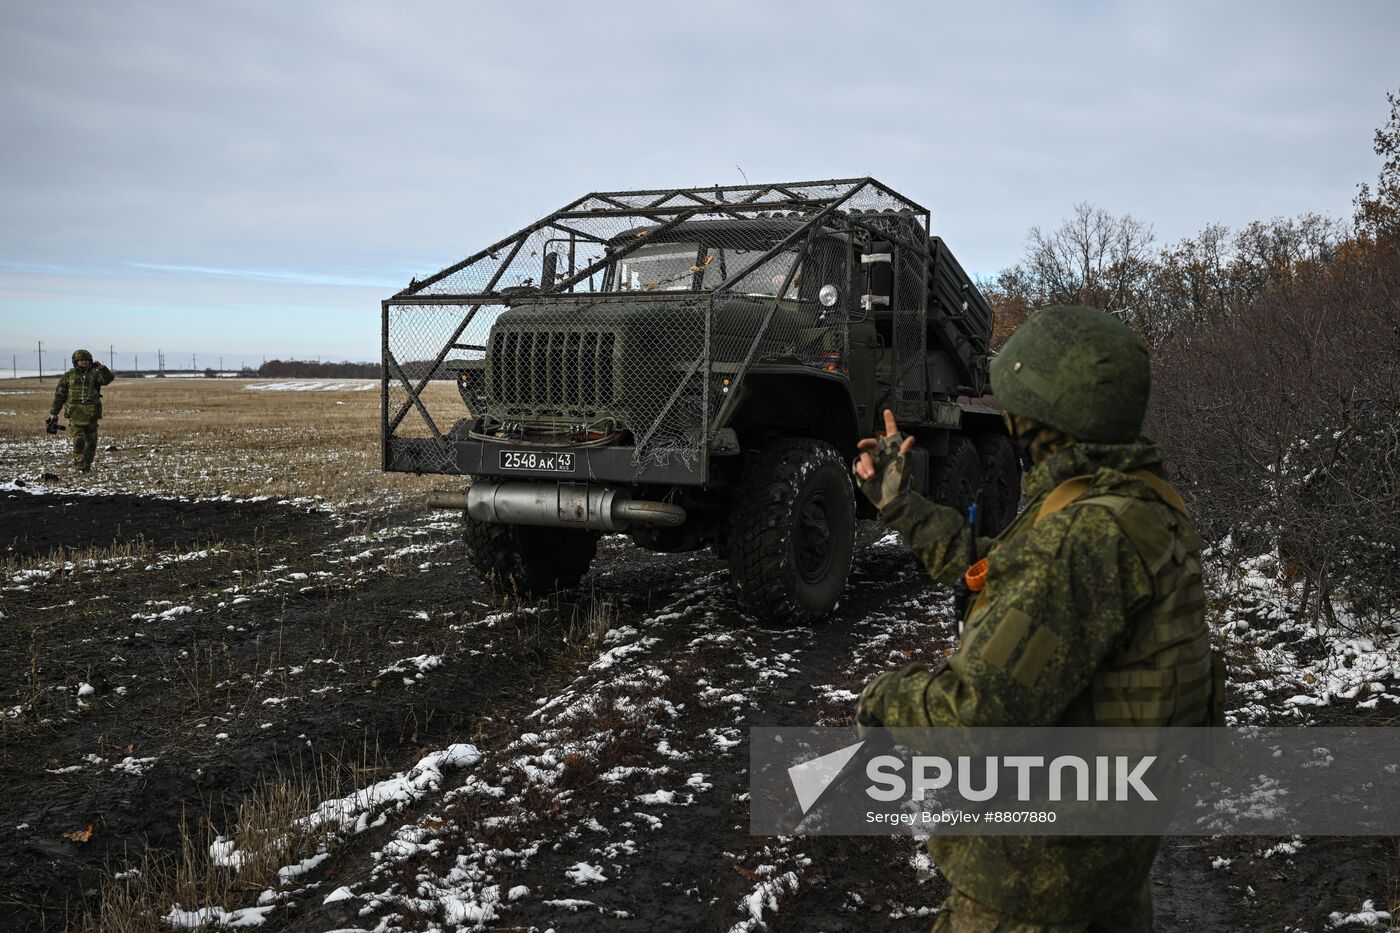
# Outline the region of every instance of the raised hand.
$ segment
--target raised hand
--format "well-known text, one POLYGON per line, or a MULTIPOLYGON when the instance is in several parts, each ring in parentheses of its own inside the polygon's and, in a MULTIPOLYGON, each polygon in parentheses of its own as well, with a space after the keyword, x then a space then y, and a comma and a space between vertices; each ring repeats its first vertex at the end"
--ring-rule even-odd
POLYGON ((915 443, 915 437, 901 437, 893 412, 887 408, 884 412, 886 432, 883 437, 871 437, 860 441, 857 446, 862 451, 853 464, 853 471, 862 492, 877 508, 882 509, 909 486, 906 455, 915 443))

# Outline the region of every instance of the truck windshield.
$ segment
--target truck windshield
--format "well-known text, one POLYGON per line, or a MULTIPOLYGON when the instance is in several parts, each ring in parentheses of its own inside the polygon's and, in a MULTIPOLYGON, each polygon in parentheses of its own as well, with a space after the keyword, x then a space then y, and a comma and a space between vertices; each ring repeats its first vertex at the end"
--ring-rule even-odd
MULTIPOLYGON (((620 261, 613 291, 656 291, 671 292, 713 288, 761 257, 765 251, 760 250, 722 247, 701 247, 699 243, 673 242, 644 246, 620 261)), ((736 291, 750 296, 775 297, 796 260, 796 253, 785 251, 764 262, 737 284, 736 291)), ((791 300, 799 296, 801 273, 793 276, 784 297, 791 300)))

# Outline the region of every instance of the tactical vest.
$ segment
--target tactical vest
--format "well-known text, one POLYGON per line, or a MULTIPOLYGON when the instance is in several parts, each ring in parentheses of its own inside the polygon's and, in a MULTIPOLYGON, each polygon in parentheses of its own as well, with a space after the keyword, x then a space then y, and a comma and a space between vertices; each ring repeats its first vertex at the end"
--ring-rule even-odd
MULTIPOLYGON (((1139 470, 1129 474, 1148 484, 1171 511, 1165 524, 1159 509, 1139 498, 1109 494, 1086 495, 1093 484, 1091 475, 1071 477, 1052 490, 1033 516, 1024 515, 1007 530, 1013 534, 1064 509, 1094 506, 1109 509, 1126 538, 1131 541, 1152 581, 1153 601, 1134 619, 1129 641, 1107 659, 1084 692, 1071 703, 1060 723, 1066 725, 1135 726, 1223 726, 1224 663, 1210 646, 1199 555, 1203 543, 1191 525, 1185 505, 1168 483, 1149 471, 1139 470)), ((985 589, 971 609, 983 600, 985 589)))
POLYGON ((68 395, 66 405, 93 405, 100 408, 101 402, 101 384, 96 367, 90 366, 85 370, 74 369, 64 377, 68 380, 68 395))

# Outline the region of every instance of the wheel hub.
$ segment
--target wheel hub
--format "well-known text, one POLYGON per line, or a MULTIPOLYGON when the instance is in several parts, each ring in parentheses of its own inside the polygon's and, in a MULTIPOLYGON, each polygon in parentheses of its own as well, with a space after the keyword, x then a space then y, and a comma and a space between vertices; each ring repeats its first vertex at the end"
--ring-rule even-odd
POLYGON ((806 583, 816 583, 825 578, 832 562, 833 552, 829 510, 830 506, 825 493, 819 491, 806 498, 799 506, 794 544, 797 571, 806 583))

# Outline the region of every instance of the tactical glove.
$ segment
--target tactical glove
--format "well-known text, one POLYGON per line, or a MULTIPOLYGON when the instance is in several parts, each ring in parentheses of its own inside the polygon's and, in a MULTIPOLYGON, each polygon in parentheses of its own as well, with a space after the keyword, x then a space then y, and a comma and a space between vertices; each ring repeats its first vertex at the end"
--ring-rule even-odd
POLYGON ((47 434, 56 434, 59 428, 57 416, 52 416, 45 421, 45 429, 47 434))
POLYGON ((853 466, 856 482, 861 491, 878 509, 882 510, 899 495, 910 487, 907 456, 900 452, 904 437, 897 433, 888 433, 878 439, 874 446, 866 450, 862 456, 870 456, 873 462, 875 473, 869 480, 861 479, 853 466))

